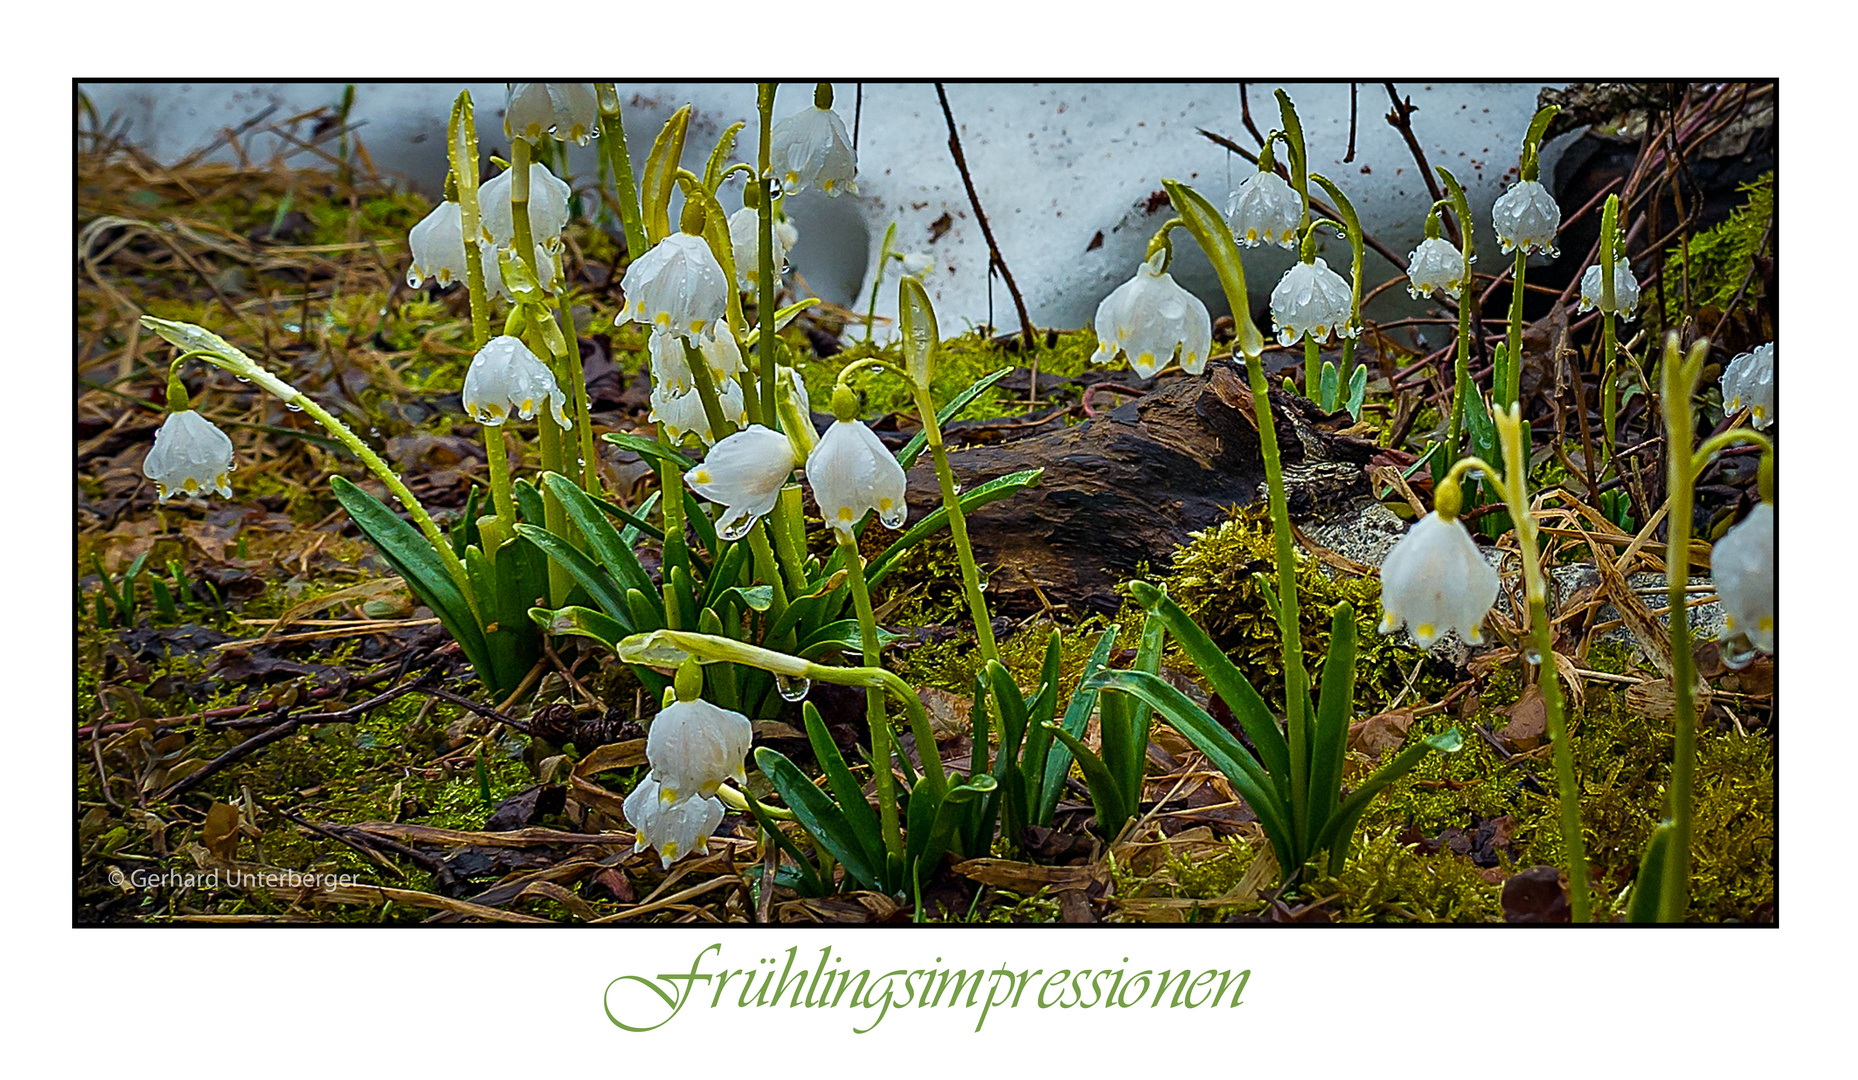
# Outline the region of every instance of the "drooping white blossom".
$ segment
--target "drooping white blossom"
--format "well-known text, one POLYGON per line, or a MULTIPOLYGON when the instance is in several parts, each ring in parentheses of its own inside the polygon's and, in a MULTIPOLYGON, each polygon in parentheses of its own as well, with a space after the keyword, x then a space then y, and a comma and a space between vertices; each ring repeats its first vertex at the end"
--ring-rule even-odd
POLYGON ((646 755, 652 774, 660 785, 660 799, 667 804, 696 795, 714 795, 722 781, 733 779, 739 782, 745 779, 745 759, 752 742, 752 727, 745 715, 697 698, 673 701, 652 719, 646 739, 646 755))
POLYGON ((232 494, 228 477, 235 467, 233 444, 228 435, 196 411, 190 409, 170 413, 156 432, 153 446, 145 458, 142 471, 156 486, 158 503, 164 503, 176 493, 199 497, 210 489, 229 499, 232 494))
POLYGON ((1167 255, 1159 250, 1139 267, 1134 277, 1113 291, 1100 304, 1095 317, 1095 330, 1100 344, 1090 360, 1100 364, 1113 362, 1119 353, 1126 355, 1132 368, 1146 379, 1168 364, 1179 353, 1181 368, 1192 375, 1203 371, 1211 344, 1211 320, 1205 305, 1162 269, 1167 255))
MULTIPOLYGON (((650 396, 650 419, 661 424, 674 442, 681 441, 686 434, 694 434, 707 445, 715 441, 712 426, 700 392, 694 388, 679 393, 656 385, 650 396)), ((739 426, 747 420, 744 396, 739 381, 732 380, 717 387, 718 402, 723 416, 739 426)))
POLYGON ((1294 249, 1303 216, 1302 198, 1291 185, 1275 172, 1261 170, 1245 181, 1229 197, 1227 215, 1237 241, 1247 247, 1265 243, 1294 249))
MULTIPOLYGON (((443 201, 410 230, 408 241, 413 257, 407 276, 408 287, 421 288, 429 278, 436 279, 442 288, 466 280, 466 250, 464 244, 461 207, 457 202, 443 201)), ((480 264, 484 270, 487 286, 493 294, 502 286, 492 246, 486 237, 479 245, 480 264)))
POLYGON ((1749 410, 1752 424, 1756 429, 1764 429, 1772 425, 1776 418, 1776 397, 1774 343, 1770 342, 1755 347, 1752 351, 1736 355, 1725 368, 1721 382, 1725 413, 1732 415, 1745 408, 1749 410))
POLYGON ((710 369, 720 384, 724 380, 736 378, 742 370, 743 356, 733 333, 724 319, 718 319, 710 328, 709 333, 700 339, 697 344, 710 369))
POLYGON ((788 436, 756 423, 714 443, 700 466, 685 473, 686 483, 701 496, 727 508, 715 525, 720 538, 731 541, 746 535, 756 519, 771 511, 797 462, 788 436))
POLYGON ((812 106, 785 118, 772 126, 769 143, 770 166, 785 195, 792 195, 811 187, 816 187, 835 198, 842 191, 857 194, 855 155, 843 122, 832 110, 812 106))
POLYGON ((900 259, 902 269, 905 274, 920 278, 934 270, 936 263, 933 255, 925 252, 903 253, 900 259))
MULTIPOLYGON (((737 274, 738 289, 751 292, 759 286, 759 219, 757 209, 745 207, 729 216, 729 226, 732 254, 737 274)), ((790 239, 797 240, 797 231, 790 224, 783 230, 784 222, 777 220, 772 229, 772 263, 777 280, 787 272, 786 255, 792 249, 790 239)))
POLYGON ((1429 649, 1449 631, 1456 630, 1463 641, 1473 645, 1482 643, 1481 626, 1499 591, 1498 572, 1484 561, 1461 520, 1445 520, 1435 511, 1420 519, 1387 555, 1381 568, 1383 619, 1378 629, 1385 635, 1405 625, 1420 648, 1429 649))
POLYGON ((1299 263, 1288 269, 1273 290, 1270 299, 1271 312, 1277 327, 1279 343, 1286 346, 1294 344, 1306 334, 1318 341, 1327 341, 1333 332, 1352 337, 1359 331, 1349 326, 1352 309, 1352 293, 1348 282, 1330 268, 1319 256, 1311 263, 1299 263))
POLYGON ((505 133, 512 138, 522 138, 534 145, 547 135, 583 146, 594 136, 599 115, 599 108, 593 84, 577 83, 531 83, 507 83, 505 133))
POLYGON ((475 356, 466 374, 462 395, 464 409, 479 423, 494 426, 502 424, 513 413, 524 420, 534 417, 538 408, 550 412, 558 426, 565 429, 570 426, 565 410, 566 398, 549 369, 519 338, 502 334, 490 340, 475 356))
MULTIPOLYGON (((1621 256, 1616 259, 1614 274, 1615 305, 1610 312, 1628 320, 1633 318, 1640 299, 1640 287, 1632 272, 1627 257, 1621 256)), ((1610 310, 1605 306, 1604 283, 1601 267, 1597 264, 1587 268, 1582 277, 1581 294, 1578 311, 1583 313, 1596 308, 1604 312, 1610 310)))
POLYGON ((825 521, 848 537, 867 510, 875 510, 886 528, 899 528, 907 518, 906 473, 870 427, 855 419, 836 421, 819 439, 806 462, 806 475, 825 521))
MULTIPOLYGON (((557 178, 540 162, 530 165, 528 216, 534 241, 551 254, 561 248, 560 234, 570 218, 569 199, 572 192, 568 184, 557 178)), ((514 218, 511 200, 512 170, 506 170, 480 186, 478 194, 483 227, 498 248, 509 248, 514 236, 514 218)))
POLYGON ((648 355, 654 387, 674 394, 681 394, 694 389, 694 379, 685 350, 685 339, 668 331, 656 331, 650 335, 648 342, 648 355))
POLYGON ((674 802, 663 801, 659 782, 653 773, 648 772, 622 804, 623 812, 635 831, 635 852, 654 847, 660 854, 662 867, 667 869, 679 858, 694 852, 707 852, 708 839, 722 822, 724 811, 721 802, 713 797, 697 795, 674 802))
POLYGON ((1423 240, 1409 256, 1408 276, 1409 280, 1408 293, 1415 299, 1427 297, 1436 291, 1455 296, 1465 283, 1467 268, 1465 257, 1458 247, 1441 238, 1431 237, 1423 240))
POLYGON ((1711 552, 1711 576, 1726 617, 1721 637, 1725 641, 1744 634, 1758 650, 1772 654, 1775 648, 1776 618, 1775 592, 1776 572, 1775 560, 1776 521, 1774 504, 1763 501, 1719 540, 1711 552))
POLYGON ((679 232, 665 238, 632 263, 621 281, 626 300, 615 322, 621 324, 635 320, 653 328, 681 335, 699 335, 724 314, 729 286, 721 267, 702 237, 679 232))
POLYGON ((1561 222, 1561 212, 1553 197, 1541 183, 1530 180, 1517 183, 1497 199, 1492 209, 1492 223, 1503 253, 1507 255, 1519 247, 1526 251, 1541 251, 1553 257, 1559 254, 1553 243, 1561 222))

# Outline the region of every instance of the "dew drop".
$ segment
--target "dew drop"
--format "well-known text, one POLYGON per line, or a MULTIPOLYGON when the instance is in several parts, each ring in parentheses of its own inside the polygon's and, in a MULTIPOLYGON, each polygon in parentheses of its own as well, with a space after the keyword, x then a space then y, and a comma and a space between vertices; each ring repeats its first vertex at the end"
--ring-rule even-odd
POLYGON ((741 520, 717 531, 719 538, 725 541, 734 542, 747 535, 751 529, 756 519, 752 517, 746 517, 741 520))
POLYGON ((1732 670, 1743 670, 1751 664, 1758 653, 1746 634, 1738 634, 1719 643, 1719 656, 1725 666, 1732 670))
POLYGON ((243 376, 235 376, 238 382, 250 384, 251 380, 250 378, 243 376))
POLYGON ((299 412, 303 411, 303 406, 293 401, 287 401, 286 406, 289 411, 295 412, 299 412))
POLYGON ((784 675, 776 675, 777 692, 785 700, 789 702, 798 702, 807 697, 811 687, 811 680, 803 677, 792 677, 784 675))
POLYGON ((1527 646, 1523 653, 1523 657, 1530 665, 1538 665, 1542 663, 1543 656, 1539 649, 1533 646, 1527 646))

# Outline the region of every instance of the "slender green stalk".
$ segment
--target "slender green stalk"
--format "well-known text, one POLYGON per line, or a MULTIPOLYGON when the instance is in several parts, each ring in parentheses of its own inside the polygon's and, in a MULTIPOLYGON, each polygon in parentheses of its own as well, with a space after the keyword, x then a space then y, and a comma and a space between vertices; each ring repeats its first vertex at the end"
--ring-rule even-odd
POLYGON ((1516 252, 1513 274, 1513 287, 1507 327, 1506 372, 1506 384, 1501 388, 1503 397, 1497 404, 1500 409, 1506 409, 1519 400, 1520 393, 1521 346, 1527 250, 1519 246, 1516 252))
POLYGON ((779 430, 775 400, 775 268, 773 262, 773 197, 776 181, 771 172, 771 135, 773 108, 777 83, 769 82, 760 84, 758 99, 760 131, 757 175, 762 186, 757 202, 758 226, 758 347, 760 366, 760 393, 763 425, 779 430))
MULTIPOLYGON (((449 150, 451 177, 460 207, 474 351, 482 349, 489 340, 489 305, 481 258, 481 209, 477 196, 478 148, 471 100, 468 91, 462 92, 454 109, 449 150)), ((513 535, 516 519, 504 432, 500 425, 480 424, 480 431, 486 447, 493 504, 502 537, 513 535)))
POLYGON ((957 487, 937 419, 937 413, 927 387, 912 384, 917 407, 923 423, 927 444, 932 456, 944 506, 947 510, 949 531, 957 549, 967 604, 976 628, 976 633, 983 660, 1000 661, 999 652, 991 624, 990 613, 979 581, 978 568, 973 552, 957 487))
POLYGON ((565 371, 573 409, 576 418, 582 490, 597 496, 602 493, 598 473, 598 452, 592 428, 590 402, 581 355, 571 313, 563 296, 565 289, 565 269, 558 253, 555 257, 555 277, 559 290, 554 299, 555 313, 567 343, 565 371))
POLYGON ((445 565, 475 610, 476 602, 465 567, 454 552, 449 538, 440 531, 426 510, 400 478, 367 444, 343 423, 303 392, 281 379, 217 335, 193 324, 170 321, 143 315, 141 323, 172 344, 263 389, 312 418, 355 455, 375 475, 400 502, 445 565))
POLYGON ((503 536, 512 536, 516 518, 504 425, 480 424, 486 448, 491 491, 496 515, 501 527, 500 531, 503 536))
POLYGON ((600 82, 597 86, 600 105, 602 146, 615 182, 615 199, 627 243, 628 258, 636 258, 643 254, 648 246, 644 230, 637 187, 627 144, 620 99, 615 84, 600 82))
POLYGON ((543 279, 536 261, 536 248, 528 208, 530 196, 531 147, 525 139, 516 137, 511 139, 511 183, 510 187, 513 231, 513 244, 516 256, 524 263, 539 282, 543 279))
POLYGON ((894 220, 887 228, 881 245, 869 301, 863 341, 868 344, 873 341, 876 317, 875 312, 886 269, 890 259, 897 226, 894 220))
MULTIPOLYGON (((900 836, 892 759, 894 748, 885 706, 883 689, 869 685, 866 689, 866 709, 872 744, 872 762, 878 797, 882 831, 887 850, 900 860, 904 851, 900 836)), ((854 538, 842 530, 835 530, 844 554, 860 627, 863 665, 867 668, 881 668, 876 624, 863 569, 863 561, 854 538)))
POLYGON ((1606 439, 1604 451, 1611 460, 1616 430, 1616 397, 1614 385, 1616 346, 1615 314, 1617 307, 1616 285, 1614 267, 1617 257, 1617 223, 1619 200, 1617 195, 1610 195, 1605 203, 1602 216, 1602 242, 1600 259, 1602 288, 1601 309, 1602 329, 1602 416, 1606 439))
MULTIPOLYGON (((755 523, 747 535, 755 561, 757 574, 771 588, 771 599, 768 613, 770 621, 779 620, 786 611, 790 601, 787 591, 784 587, 776 556, 770 545, 764 527, 778 534, 780 530, 775 523, 764 520, 755 523)), ((788 643, 783 641, 769 641, 769 647, 782 648, 788 643)))
POLYGON ((1473 288, 1467 271, 1467 283, 1460 293, 1453 397, 1446 441, 1446 460, 1448 464, 1458 459, 1461 446, 1460 440, 1465 420, 1465 394, 1473 392, 1469 373, 1470 321, 1473 288))
POLYGON ((688 339, 681 339, 688 366, 710 427, 713 443, 734 433, 735 425, 723 412, 720 396, 707 360, 699 349, 689 343, 688 339))
POLYGON ((1320 348, 1313 335, 1305 334, 1304 339, 1304 388, 1306 397, 1313 401, 1320 400, 1320 348))

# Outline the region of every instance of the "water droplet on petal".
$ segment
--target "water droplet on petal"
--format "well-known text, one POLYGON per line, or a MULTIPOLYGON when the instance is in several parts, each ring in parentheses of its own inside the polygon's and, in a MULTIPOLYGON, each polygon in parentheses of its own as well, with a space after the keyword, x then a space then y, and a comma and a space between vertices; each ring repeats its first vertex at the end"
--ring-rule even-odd
POLYGON ((747 535, 753 526, 756 519, 752 517, 745 517, 738 522, 718 530, 718 537, 725 541, 734 542, 747 535))
POLYGON ((1732 670, 1742 670, 1748 667, 1756 657, 1757 652, 1753 644, 1745 634, 1738 634, 1719 643, 1719 654, 1724 666, 1732 670))
POLYGON ((811 680, 803 677, 794 677, 776 674, 777 692, 785 700, 789 702, 798 702, 806 698, 811 689, 811 680))

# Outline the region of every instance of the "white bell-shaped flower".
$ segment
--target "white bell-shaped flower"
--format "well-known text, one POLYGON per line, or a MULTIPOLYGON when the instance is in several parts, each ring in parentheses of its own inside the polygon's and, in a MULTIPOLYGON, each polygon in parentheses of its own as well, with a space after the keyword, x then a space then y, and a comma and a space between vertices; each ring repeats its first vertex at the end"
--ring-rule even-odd
POLYGON ((1297 263, 1286 272, 1272 291, 1270 305, 1280 344, 1287 346, 1294 344, 1306 334, 1318 342, 1328 340, 1332 332, 1352 337, 1359 331, 1349 327, 1352 305, 1352 293, 1348 282, 1333 270, 1319 257, 1312 263, 1297 263))
POLYGON ((1561 212, 1553 197, 1541 183, 1531 180, 1517 183, 1497 199, 1492 209, 1492 223, 1503 253, 1507 254, 1517 249, 1542 251, 1552 257, 1559 255, 1553 243, 1560 226, 1561 212))
POLYGON ((792 252, 797 244, 799 237, 799 231, 792 219, 785 216, 777 216, 773 224, 774 236, 781 252, 792 252))
POLYGON ((1094 322, 1099 345, 1091 357, 1092 363, 1111 363, 1119 353, 1126 355, 1132 368, 1145 378, 1152 376, 1179 353, 1181 368, 1192 375, 1203 371, 1211 347, 1211 320, 1205 305, 1162 269, 1166 254, 1158 251, 1139 267, 1134 277, 1120 286, 1100 303, 1094 322))
POLYGON ((680 335, 698 335, 724 315, 729 287, 721 267, 702 237, 679 232, 665 238, 631 264, 621 282, 626 301, 615 321, 619 324, 632 321, 680 335))
POLYGON ((1405 625, 1420 648, 1429 649, 1449 631, 1456 630, 1463 641, 1474 646, 1482 642, 1481 626, 1499 591, 1499 573, 1485 562, 1461 520, 1445 520, 1435 511, 1420 519, 1387 555, 1381 568, 1383 619, 1378 629, 1385 635, 1405 625))
POLYGON ((565 411, 566 398, 549 369, 519 338, 502 334, 490 340, 476 355, 466 373, 462 394, 464 409, 479 423, 492 426, 502 425, 513 413, 525 420, 534 417, 539 407, 550 412, 558 426, 565 429, 571 426, 565 411))
MULTIPOLYGON (((429 278, 436 279, 442 288, 466 280, 466 252, 463 240, 462 211, 459 203, 447 201, 441 203, 409 231, 409 242, 413 258, 406 277, 410 288, 421 288, 429 278)), ((484 270, 487 286, 493 295, 501 288, 501 279, 491 244, 486 237, 479 245, 480 263, 484 270)))
POLYGON ((158 503, 164 503, 177 492, 198 497, 210 489, 229 499, 232 494, 228 479, 235 466, 233 445, 228 435, 196 411, 192 409, 170 413, 156 432, 153 446, 144 461, 143 473, 156 484, 158 503))
POLYGON ((756 519, 770 512, 797 462, 788 436, 756 423, 714 443, 701 465, 685 474, 686 483, 701 496, 726 508, 716 525, 719 537, 732 542, 746 535, 756 519))
POLYGON ((1302 198, 1291 185, 1275 172, 1258 171, 1229 196, 1227 214, 1236 239, 1248 248, 1263 243, 1294 249, 1303 216, 1302 198))
POLYGON ((646 739, 646 758, 660 786, 660 797, 666 804, 697 795, 714 795, 722 781, 733 779, 741 783, 745 778, 745 760, 752 742, 752 726, 746 716, 697 698, 670 702, 651 722, 646 739))
POLYGON ((812 106, 785 118, 772 127, 769 144, 770 167, 785 194, 792 195, 811 187, 816 187, 835 198, 842 191, 857 194, 855 155, 843 122, 832 110, 812 106))
POLYGON ((651 333, 648 343, 649 360, 654 388, 673 394, 682 394, 694 388, 694 379, 684 347, 686 340, 667 330, 651 333))
POLYGON ((711 371, 719 382, 737 377, 743 367, 743 356, 733 333, 724 319, 718 319, 710 328, 708 334, 699 340, 697 344, 711 371))
MULTIPOLYGON (((753 208, 745 207, 729 217, 729 228, 733 260, 736 268, 738 288, 743 291, 751 291, 759 287, 759 213, 753 208)), ((783 230, 781 221, 775 221, 772 233, 773 268, 777 279, 787 272, 786 255, 791 249, 790 236, 797 240, 797 231, 789 225, 783 230)))
POLYGON ((916 277, 920 279, 935 269, 936 262, 932 254, 919 252, 902 254, 900 261, 902 269, 905 274, 916 277))
POLYGON ((806 462, 806 475, 825 521, 847 537, 867 510, 875 510, 886 528, 898 529, 907 519, 906 489, 908 480, 903 469, 873 431, 859 420, 837 420, 819 439, 806 462))
POLYGON ((1408 293, 1415 299, 1427 297, 1436 291, 1455 296, 1466 281, 1467 265, 1462 252, 1456 246, 1441 238, 1432 237, 1423 240, 1409 256, 1408 278, 1409 282, 1408 293))
MULTIPOLYGON (((569 199, 572 192, 569 185, 556 177, 540 162, 530 164, 528 215, 533 237, 537 245, 551 254, 561 248, 560 234, 570 219, 569 199)), ((511 200, 512 170, 507 170, 481 185, 478 194, 483 227, 497 247, 508 247, 514 238, 514 220, 511 200)))
POLYGON ((1775 648, 1776 617, 1775 592, 1776 573, 1775 558, 1776 521, 1774 504, 1765 501, 1758 504, 1743 521, 1735 525, 1714 545, 1711 555, 1712 580, 1726 615, 1721 637, 1724 641, 1744 634, 1757 649, 1772 654, 1775 648))
MULTIPOLYGON (((1610 312, 1628 320, 1633 318, 1640 299, 1640 287, 1631 270, 1628 259, 1622 256, 1616 259, 1614 273, 1615 305, 1610 312)), ((1581 294, 1578 311, 1583 313, 1597 308, 1604 312, 1610 310, 1605 306, 1604 283, 1601 267, 1597 264, 1587 268, 1582 277, 1581 294)))
POLYGON ((667 869, 680 857, 696 852, 707 852, 708 839, 722 822, 724 811, 722 803, 713 797, 697 796, 667 803, 662 797, 660 783, 649 771, 622 804, 623 812, 635 831, 635 852, 654 847, 660 854, 662 867, 667 869))
POLYGON ((507 87, 505 133, 513 138, 522 138, 534 145, 547 136, 584 146, 594 135, 600 114, 594 84, 574 83, 509 83, 507 87))
MULTIPOLYGON (((713 430, 699 391, 695 389, 679 392, 656 386, 650 396, 650 419, 662 425, 673 442, 681 441, 686 434, 695 434, 705 445, 715 442, 713 430)), ((746 422, 747 417, 744 396, 739 382, 732 380, 716 388, 723 417, 738 425, 746 422)))
POLYGON ((1774 423, 1776 416, 1776 397, 1774 344, 1770 342, 1755 347, 1751 352, 1739 354, 1725 368, 1721 382, 1725 412, 1732 415, 1745 408, 1749 410, 1752 424, 1756 429, 1765 429, 1774 423))

